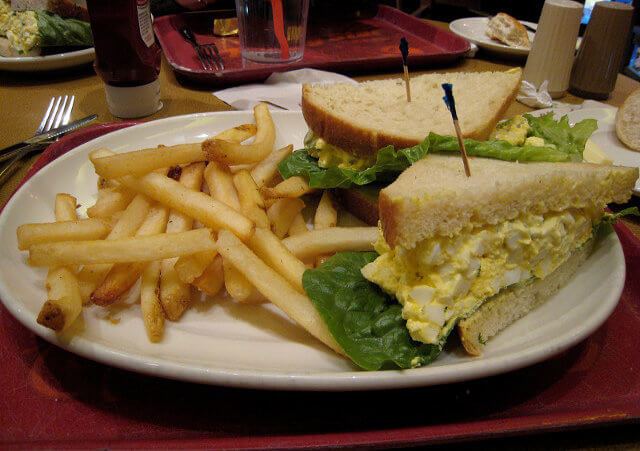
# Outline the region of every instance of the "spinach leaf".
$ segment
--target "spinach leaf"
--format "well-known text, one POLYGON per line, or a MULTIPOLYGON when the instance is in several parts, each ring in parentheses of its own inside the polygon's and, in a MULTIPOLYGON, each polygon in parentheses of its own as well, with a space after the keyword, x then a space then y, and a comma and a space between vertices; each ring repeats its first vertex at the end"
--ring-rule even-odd
MULTIPOLYGON (((328 327, 330 332, 346 353, 357 365, 366 370, 375 370, 394 367, 411 368, 424 365, 435 359, 442 349, 446 337, 438 344, 424 344, 412 340, 406 327, 406 322, 401 315, 402 306, 393 298, 384 293, 380 288, 363 277, 360 271, 364 266, 377 258, 378 254, 374 252, 342 252, 333 256, 318 268, 305 271, 303 278, 304 289, 328 327)), ((455 321, 448 325, 450 332, 455 321)))
POLYGON ((64 19, 59 16, 42 11, 37 11, 38 27, 40 38, 40 47, 65 46, 84 46, 88 47, 93 45, 90 23, 74 19, 64 19))

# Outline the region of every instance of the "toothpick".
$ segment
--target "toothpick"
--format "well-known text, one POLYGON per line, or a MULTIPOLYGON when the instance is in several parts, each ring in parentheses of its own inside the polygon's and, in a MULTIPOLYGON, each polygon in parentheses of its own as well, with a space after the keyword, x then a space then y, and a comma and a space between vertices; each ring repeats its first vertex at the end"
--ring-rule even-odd
POLYGON ((403 66, 405 85, 406 89, 407 101, 411 102, 410 82, 407 63, 409 47, 408 46, 408 42, 403 36, 400 41, 399 48, 401 52, 403 61, 403 66))
POLYGON ((442 87, 446 95, 443 98, 447 107, 451 113, 455 130, 457 135, 465 172, 466 176, 470 178, 470 170, 466 151, 455 107, 455 101, 453 95, 452 88, 452 84, 448 83, 443 83, 442 87))

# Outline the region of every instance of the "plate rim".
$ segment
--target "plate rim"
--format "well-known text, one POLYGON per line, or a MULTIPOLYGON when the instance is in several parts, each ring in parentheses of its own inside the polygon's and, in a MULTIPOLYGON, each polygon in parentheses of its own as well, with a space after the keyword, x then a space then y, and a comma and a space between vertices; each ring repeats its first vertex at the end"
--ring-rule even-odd
MULTIPOLYGON (((4 275, 0 273, 0 300, 15 319, 32 332, 54 345, 80 356, 112 366, 149 375, 192 382, 231 387, 278 390, 331 391, 396 389, 453 383, 498 374, 531 365, 556 355, 583 340, 605 322, 617 304, 624 286, 625 274, 625 262, 620 240, 614 235, 606 238, 612 240, 614 265, 619 270, 614 273, 613 290, 592 315, 587 318, 587 326, 583 325, 579 330, 571 329, 554 338, 553 346, 549 343, 531 345, 514 355, 501 355, 477 360, 472 358, 464 362, 440 366, 425 366, 417 369, 368 372, 359 370, 351 371, 310 373, 258 372, 254 370, 211 368, 190 364, 172 362, 135 352, 124 352, 79 336, 70 341, 61 341, 54 332, 38 325, 30 312, 23 308, 20 300, 16 299, 5 284, 4 275)), ((155 127, 158 123, 179 122, 199 117, 231 114, 241 116, 253 114, 249 111, 225 111, 183 115, 146 122, 118 130, 103 136, 113 136, 136 128, 155 127)), ((88 151, 91 147, 101 143, 101 139, 97 138, 72 149, 56 160, 62 161, 88 151)), ((0 214, 0 228, 5 224, 20 196, 14 195, 0 214)), ((31 182, 51 170, 45 167, 20 187, 16 194, 29 188, 31 182)), ((280 116, 301 116, 301 112, 283 111, 273 111, 274 120, 280 116)))
POLYGON ((11 71, 43 71, 59 69, 77 66, 87 64, 95 59, 95 47, 86 48, 72 51, 40 56, 0 57, 0 70, 11 71))

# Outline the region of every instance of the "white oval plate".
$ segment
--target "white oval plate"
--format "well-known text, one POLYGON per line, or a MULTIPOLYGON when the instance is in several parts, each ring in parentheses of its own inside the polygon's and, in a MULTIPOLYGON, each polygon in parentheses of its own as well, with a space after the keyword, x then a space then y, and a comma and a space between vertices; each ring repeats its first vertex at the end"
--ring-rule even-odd
MULTIPOLYGON (((45 299, 44 283, 45 269, 28 267, 25 253, 17 250, 15 229, 22 223, 53 221, 52 208, 56 192, 72 193, 82 206, 80 214, 95 200, 97 178, 87 157, 90 151, 104 147, 120 152, 158 145, 200 141, 232 126, 253 121, 252 112, 224 112, 182 116, 149 122, 114 132, 77 147, 42 169, 15 194, 0 216, 0 297, 10 312, 24 325, 42 338, 79 355, 111 365, 143 373, 175 379, 228 386, 265 389, 322 390, 388 389, 449 383, 501 373, 541 361, 561 352, 585 338, 605 321, 618 301, 624 283, 625 267, 621 245, 614 233, 601 242, 570 283, 547 303, 518 322, 490 341, 482 358, 471 358, 454 348, 448 349, 431 365, 413 370, 367 372, 358 370, 348 361, 334 354, 287 319, 272 305, 242 305, 228 299, 197 302, 178 323, 166 323, 166 333, 161 343, 153 344, 147 340, 138 305, 109 310, 93 306, 84 309, 82 325, 73 336, 59 337, 36 323, 37 314, 45 299)), ((277 134, 276 147, 292 143, 297 147, 301 146, 307 129, 301 113, 273 111, 277 134)))
POLYGON ((50 55, 27 57, 0 57, 0 70, 11 71, 45 71, 73 67, 92 62, 95 58, 95 49, 92 47, 90 48, 50 55))
MULTIPOLYGON (((520 56, 528 56, 530 48, 516 47, 509 46, 487 36, 486 31, 489 18, 483 17, 472 17, 459 19, 451 22, 449 27, 452 32, 474 43, 480 47, 487 50, 505 55, 520 56)), ((527 30, 531 44, 536 33, 527 30)), ((535 27, 535 23, 524 21, 519 21, 523 24, 535 27)))

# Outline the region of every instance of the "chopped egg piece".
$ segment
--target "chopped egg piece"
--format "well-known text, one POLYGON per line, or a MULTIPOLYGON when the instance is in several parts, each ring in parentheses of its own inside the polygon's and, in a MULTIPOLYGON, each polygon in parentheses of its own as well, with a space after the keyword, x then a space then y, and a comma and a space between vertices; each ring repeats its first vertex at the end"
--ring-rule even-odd
POLYGON ((526 214, 508 222, 466 230, 452 237, 436 236, 418 243, 414 248, 409 249, 398 246, 391 250, 381 233, 375 247, 380 256, 362 269, 363 276, 397 298, 403 306, 402 314, 413 339, 427 343, 437 344, 450 330, 449 323, 473 313, 484 301, 504 288, 535 277, 544 278, 566 260, 572 251, 591 238, 593 225, 602 213, 596 207, 548 213, 544 215, 526 214))

